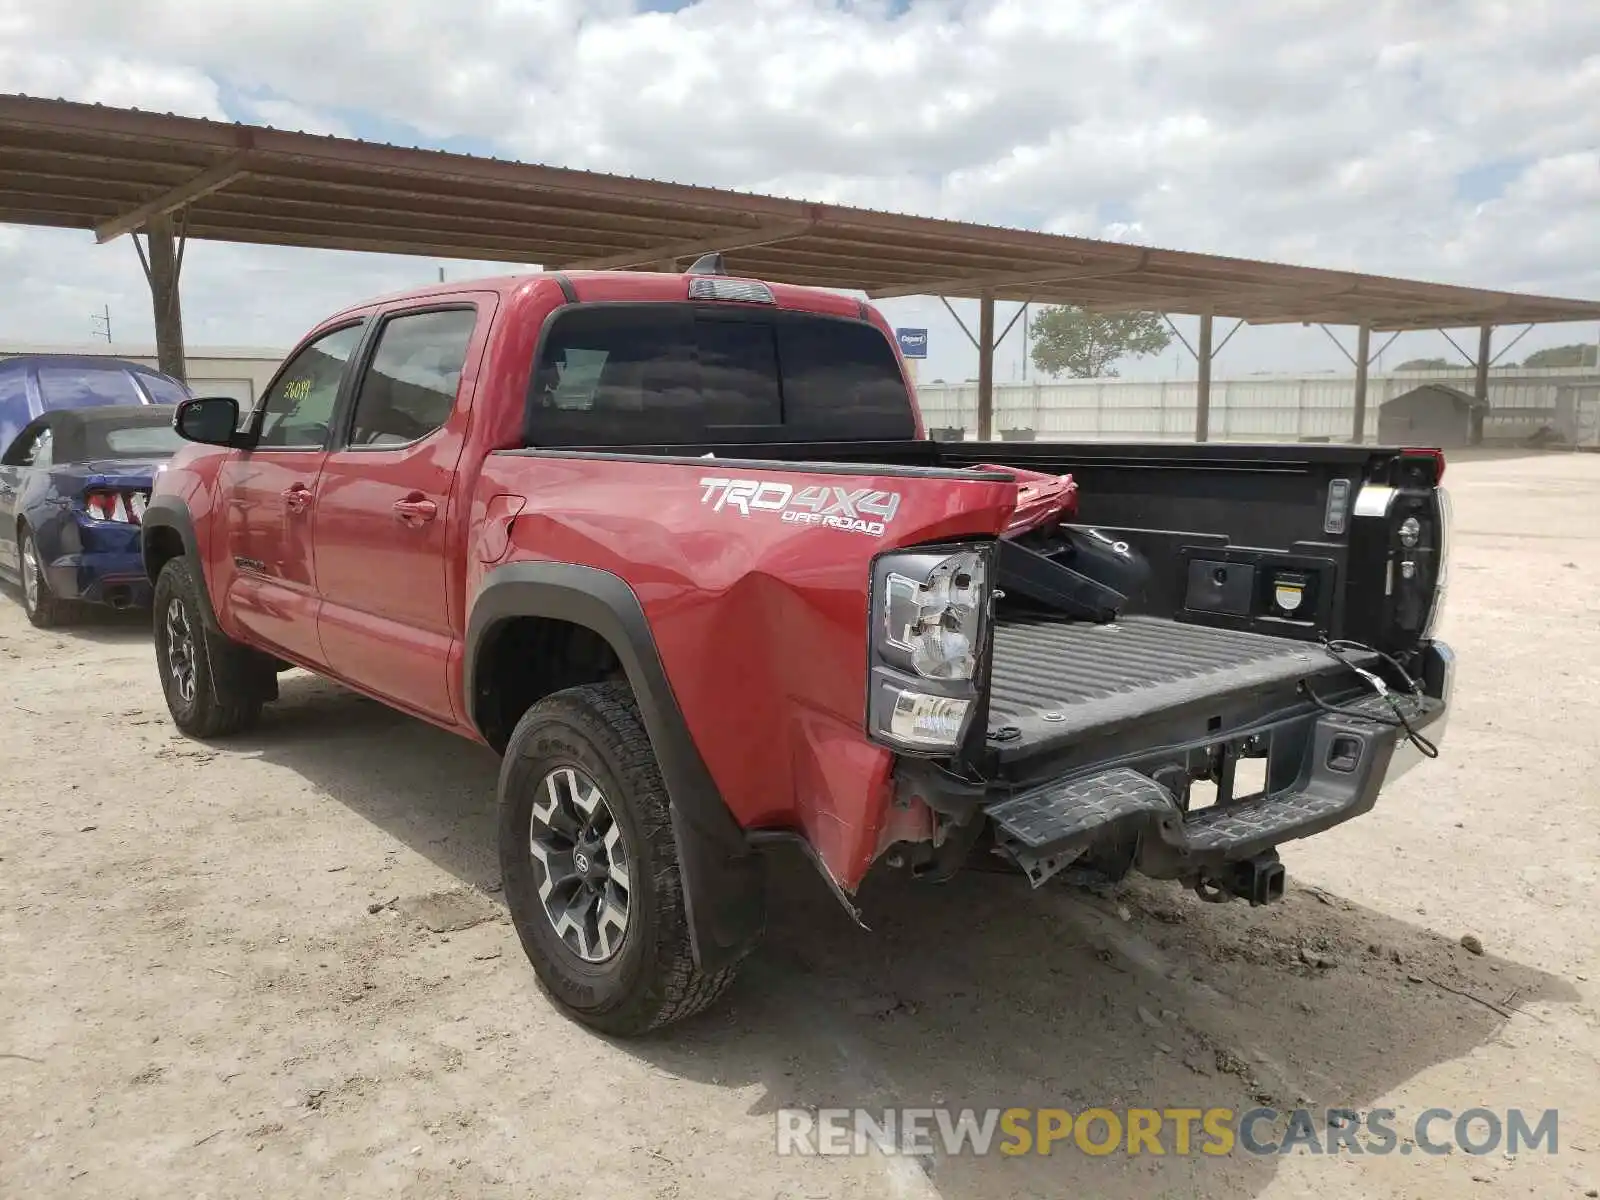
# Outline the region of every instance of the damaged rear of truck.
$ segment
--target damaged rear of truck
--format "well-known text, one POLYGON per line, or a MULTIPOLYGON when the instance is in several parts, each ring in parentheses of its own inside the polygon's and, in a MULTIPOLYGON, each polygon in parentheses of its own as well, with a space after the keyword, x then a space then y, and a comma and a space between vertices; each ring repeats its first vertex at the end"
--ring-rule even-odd
MULTIPOLYGON (((517 681, 528 643, 509 637, 520 602, 494 597, 515 580, 614 593, 635 633, 602 630, 605 646, 542 687, 584 682, 610 662, 635 696, 667 790, 697 978, 719 977, 753 945, 762 928, 758 850, 784 841, 804 849, 853 916, 857 886, 875 865, 939 882, 970 866, 1017 870, 1036 887, 1069 870, 1115 880, 1131 872, 1178 881, 1209 899, 1269 903, 1284 893, 1279 847, 1367 812, 1387 778, 1438 749, 1454 659, 1433 635, 1446 585, 1448 511, 1439 452, 1317 444, 1288 446, 938 442, 927 438, 882 316, 844 297, 692 274, 689 280, 575 276, 539 331, 518 447, 488 453, 477 483, 466 686, 477 730, 503 748, 534 697, 517 681), (637 648, 606 656, 630 636, 637 648)), ((555 992, 584 1019, 625 1033, 579 990, 555 992)), ((538 907, 519 927, 537 965, 545 926, 538 907)), ((562 605, 559 617, 593 629, 608 623, 562 605)), ((701 1006, 701 1000, 651 1011, 659 1024, 701 1006)))
POLYGON ((768 848, 797 846, 856 918, 858 886, 875 866, 939 882, 968 867, 1000 867, 1040 887, 1065 872, 1174 879, 1210 898, 1271 902, 1284 892, 1279 847, 1366 812, 1405 759, 1435 755, 1451 687, 1452 656, 1433 635, 1444 591, 1448 519, 1438 452, 1353 446, 1140 445, 944 442, 928 439, 887 322, 867 304, 840 294, 727 277, 715 260, 686 273, 548 274, 423 289, 348 309, 311 333, 245 420, 226 396, 186 401, 174 423, 193 442, 159 478, 141 527, 156 598, 156 664, 175 724, 198 737, 244 730, 277 695, 276 672, 297 664, 502 752, 498 838, 507 904, 537 976, 566 1011, 611 1034, 640 1034, 710 1005, 763 933, 768 848))

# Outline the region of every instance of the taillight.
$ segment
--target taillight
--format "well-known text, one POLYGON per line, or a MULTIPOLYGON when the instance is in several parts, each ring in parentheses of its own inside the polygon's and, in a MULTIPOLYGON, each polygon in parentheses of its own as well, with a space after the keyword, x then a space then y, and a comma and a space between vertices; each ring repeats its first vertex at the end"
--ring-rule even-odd
POLYGON ((123 493, 111 490, 95 489, 85 492, 84 505, 89 515, 98 520, 134 524, 138 524, 143 514, 148 498, 145 492, 123 493))
MULTIPOLYGON (((1452 509, 1448 492, 1440 487, 1436 492, 1438 518, 1434 589, 1432 603, 1422 634, 1424 639, 1432 638, 1436 630, 1445 602, 1448 584, 1450 529, 1452 518, 1452 509)), ((1441 454, 1441 475, 1443 469, 1441 454)))
POLYGON ((1446 582, 1450 514, 1449 497, 1435 482, 1443 470, 1443 454, 1430 450, 1407 450, 1385 465, 1384 475, 1362 484, 1350 512, 1349 573, 1354 585, 1346 591, 1345 627, 1347 634, 1386 652, 1408 652, 1432 635, 1440 616, 1446 582))
POLYGON ((1394 599, 1394 619, 1400 631, 1410 637, 1427 638, 1437 621, 1445 584, 1448 525, 1450 513, 1447 494, 1440 488, 1422 492, 1401 492, 1397 497, 1390 511, 1390 589, 1394 599))
POLYGON ((1441 483, 1444 477, 1446 466, 1445 456, 1442 449, 1434 448, 1410 448, 1401 450, 1401 458, 1402 464, 1408 460, 1421 459, 1429 460, 1432 464, 1432 473, 1431 484, 1436 487, 1441 483))

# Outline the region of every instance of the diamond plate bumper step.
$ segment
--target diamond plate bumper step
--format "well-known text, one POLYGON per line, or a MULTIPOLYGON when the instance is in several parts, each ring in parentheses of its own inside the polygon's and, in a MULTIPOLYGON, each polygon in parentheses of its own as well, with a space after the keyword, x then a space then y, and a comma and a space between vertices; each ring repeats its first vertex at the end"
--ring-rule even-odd
POLYGON ((1131 816, 1153 816, 1176 825, 1182 816, 1170 793, 1152 779, 1130 769, 1120 768, 1087 778, 1066 782, 1054 781, 1032 788, 989 807, 986 812, 1009 838, 1032 852, 1049 847, 1131 816))
MULTIPOLYGON (((1395 727, 1366 718, 1365 706, 1350 713, 1317 716, 1305 732, 1298 779, 1293 787, 1184 814, 1168 789, 1138 771, 1120 766, 1089 777, 1050 781, 1017 792, 985 807, 995 826, 997 844, 1010 854, 1037 886, 1079 857, 1092 843, 1114 833, 1137 833, 1140 838, 1140 869, 1166 878, 1271 851, 1279 843, 1314 834, 1368 810, 1375 800, 1400 733, 1395 727)), ((1416 726, 1426 727, 1445 707, 1437 700, 1407 701, 1404 707, 1416 726)), ((1391 710, 1371 705, 1373 716, 1391 710)))

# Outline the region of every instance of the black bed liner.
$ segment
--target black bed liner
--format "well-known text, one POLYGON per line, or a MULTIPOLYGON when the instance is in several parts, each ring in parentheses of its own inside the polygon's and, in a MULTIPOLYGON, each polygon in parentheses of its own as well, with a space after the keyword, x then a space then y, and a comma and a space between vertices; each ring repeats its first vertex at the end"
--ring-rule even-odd
POLYGON ((1135 615, 1105 625, 1052 619, 1002 619, 995 628, 989 727, 991 737, 1008 726, 1019 732, 1008 736, 1017 745, 1032 750, 1065 744, 1089 733, 1106 733, 1136 722, 1214 702, 1218 704, 1265 691, 1290 688, 1308 677, 1349 673, 1319 644, 1135 615))

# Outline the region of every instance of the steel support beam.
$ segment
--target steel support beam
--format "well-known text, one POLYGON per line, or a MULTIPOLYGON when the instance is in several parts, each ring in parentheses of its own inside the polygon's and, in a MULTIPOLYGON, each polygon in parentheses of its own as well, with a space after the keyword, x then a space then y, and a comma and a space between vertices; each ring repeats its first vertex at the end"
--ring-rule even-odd
MULTIPOLYGON (((1485 324, 1480 327, 1474 393, 1475 397, 1480 405, 1488 405, 1488 396, 1489 371, 1491 364, 1493 326, 1485 324)), ((1474 421, 1473 427, 1474 443, 1481 443, 1482 433, 1482 422, 1474 421)))
POLYGON ((805 234, 813 228, 813 221, 807 220, 754 227, 746 226, 730 227, 695 238, 599 257, 570 261, 562 264, 560 270, 612 270, 634 268, 655 264, 671 259, 688 258, 714 252, 728 252, 777 244, 805 234))
POLYGON ((139 230, 159 218, 165 218, 201 198, 224 188, 248 172, 249 151, 241 151, 200 172, 185 182, 96 227, 95 232, 97 242, 103 244, 125 234, 139 230))
POLYGON ((1214 316, 1210 313, 1202 313, 1199 318, 1199 331, 1198 346, 1195 352, 1198 367, 1197 378, 1197 404, 1195 440, 1202 443, 1209 441, 1209 425, 1213 352, 1214 316))
POLYGON ((1352 441, 1358 445, 1364 443, 1367 403, 1369 366, 1371 360, 1370 345, 1371 328, 1368 322, 1358 324, 1356 353, 1354 357, 1355 377, 1352 441))
POLYGON ((993 376, 995 341, 995 300, 992 293, 987 293, 980 298, 980 317, 977 344, 979 356, 978 383, 978 438, 983 441, 993 440, 993 376))

